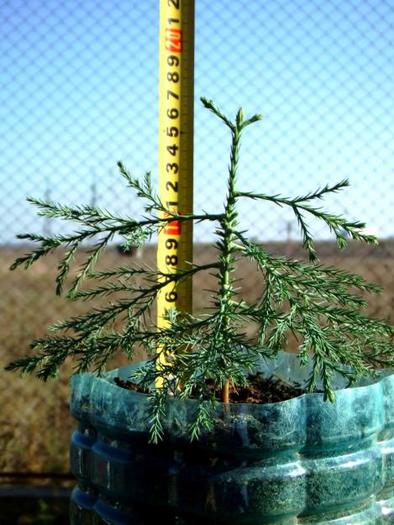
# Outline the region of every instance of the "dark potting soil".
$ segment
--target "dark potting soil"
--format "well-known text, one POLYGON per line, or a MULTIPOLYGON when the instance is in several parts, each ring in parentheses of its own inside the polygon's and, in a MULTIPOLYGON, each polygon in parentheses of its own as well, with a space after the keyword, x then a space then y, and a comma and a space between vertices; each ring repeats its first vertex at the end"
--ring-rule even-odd
POLYGON ((247 403, 262 404, 279 402, 297 397, 305 393, 301 388, 295 387, 284 382, 277 378, 267 378, 260 374, 249 376, 249 382, 246 387, 230 388, 230 401, 233 403, 247 403))
POLYGON ((126 380, 122 379, 118 377, 115 377, 114 380, 115 384, 120 387, 125 389, 147 394, 148 393, 145 388, 144 390, 139 384, 126 380))
MULTIPOLYGON (((303 389, 288 384, 277 378, 267 378, 260 374, 250 375, 248 385, 244 387, 230 388, 230 403, 243 403, 262 404, 278 402, 294 398, 306 393, 303 389)), ((119 387, 142 393, 149 393, 137 384, 130 381, 115 377, 114 381, 119 387)), ((220 400, 220 391, 217 389, 216 394, 217 399, 220 400)), ((207 383, 208 389, 212 390, 213 384, 207 383)))

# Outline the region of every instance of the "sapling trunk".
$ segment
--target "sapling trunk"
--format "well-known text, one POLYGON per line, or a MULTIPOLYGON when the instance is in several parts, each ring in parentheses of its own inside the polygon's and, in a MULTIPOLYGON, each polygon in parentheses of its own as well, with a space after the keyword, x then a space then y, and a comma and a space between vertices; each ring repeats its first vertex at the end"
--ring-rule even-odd
POLYGON ((222 389, 222 392, 221 399, 223 403, 229 403, 230 401, 230 381, 228 380, 226 380, 222 389))
MULTIPOLYGON (((217 303, 220 308, 220 312, 224 338, 231 326, 230 317, 231 302, 234 295, 234 288, 232 276, 235 266, 235 253, 238 249, 236 242, 236 228, 238 224, 238 213, 236 207, 236 188, 235 188, 239 156, 240 139, 242 130, 243 115, 240 109, 236 119, 236 123, 232 130, 231 156, 230 159, 227 198, 225 204, 224 218, 220 222, 221 228, 218 233, 221 238, 217 245, 220 251, 220 268, 218 273, 219 287, 219 294, 217 303)), ((229 393, 230 379, 226 378, 223 384, 222 389, 221 398, 223 403, 229 403, 229 393)), ((224 343, 231 344, 230 340, 224 343)))

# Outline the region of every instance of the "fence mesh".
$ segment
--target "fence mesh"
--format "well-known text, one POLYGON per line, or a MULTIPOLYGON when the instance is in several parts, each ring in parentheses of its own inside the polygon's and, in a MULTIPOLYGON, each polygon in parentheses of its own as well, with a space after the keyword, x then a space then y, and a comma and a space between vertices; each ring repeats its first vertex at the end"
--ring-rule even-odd
MULTIPOLYGON (((386 1, 327 0, 318 3, 301 0, 275 0, 226 3, 196 0, 195 139, 195 209, 215 210, 222 205, 230 138, 217 121, 200 106, 199 95, 214 99, 224 112, 234 114, 241 104, 248 115, 259 111, 265 118, 251 129, 243 141, 239 181, 245 190, 256 190, 293 196, 349 177, 351 190, 329 202, 330 209, 367 222, 369 230, 382 238, 381 246, 375 250, 353 247, 343 256, 334 250, 327 231, 315 225, 324 260, 356 271, 384 286, 386 291, 370 306, 373 312, 393 321, 394 291, 393 255, 394 155, 393 56, 394 6, 386 1)), ((119 0, 57 2, 53 0, 0 0, 0 142, 1 212, 0 235, 0 330, 2 363, 26 352, 29 340, 45 333, 48 324, 76 310, 54 295, 55 256, 28 272, 8 272, 9 263, 25 248, 14 236, 21 231, 52 232, 63 227, 55 221, 39 220, 24 199, 27 194, 69 203, 89 203, 132 214, 141 211, 116 174, 116 160, 121 160, 137 175, 149 169, 157 180, 158 63, 158 2, 119 0)), ((67 385, 64 377, 42 388, 34 379, 21 379, 1 373, 0 470, 66 471, 69 432, 73 425, 68 416, 67 385)), ((264 214, 249 205, 241 210, 243 224, 249 235, 289 255, 300 255, 296 221, 282 209, 267 208, 264 214)), ((203 245, 214 241, 212 231, 196 228, 196 257, 204 257, 203 245)), ((148 247, 142 255, 153 262, 154 247, 148 247)), ((120 256, 113 248, 106 255, 114 263, 120 256)), ((248 276, 251 293, 254 285, 248 276)))

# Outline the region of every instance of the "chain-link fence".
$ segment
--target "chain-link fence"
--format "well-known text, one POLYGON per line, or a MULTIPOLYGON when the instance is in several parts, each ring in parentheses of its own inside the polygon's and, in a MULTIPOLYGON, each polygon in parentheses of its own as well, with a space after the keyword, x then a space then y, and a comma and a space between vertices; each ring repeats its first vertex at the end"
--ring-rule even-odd
MULTIPOLYGON (((371 307, 374 312, 393 321, 394 291, 393 255, 394 153, 393 57, 394 4, 387 1, 326 0, 322 1, 282 0, 227 2, 196 0, 195 139, 195 209, 216 210, 223 202, 229 144, 226 130, 199 105, 198 96, 211 97, 225 112, 233 114, 241 104, 247 114, 261 112, 265 120, 251 129, 243 142, 239 180, 244 189, 294 196, 349 177, 352 188, 328 202, 330 209, 367 222, 371 231, 383 239, 377 250, 352 248, 341 257, 328 240, 328 232, 315 226, 324 260, 355 270, 385 286, 385 291, 371 307)), ((149 169, 157 178, 158 76, 158 1, 105 0, 101 1, 0 0, 0 175, 1 179, 0 266, 1 293, 0 348, 3 363, 27 351, 28 341, 44 333, 48 324, 76 310, 54 295, 55 256, 37 265, 29 272, 8 272, 9 263, 25 248, 14 239, 18 231, 54 232, 61 226, 54 221, 39 220, 24 199, 27 194, 70 203, 89 202, 131 214, 141 211, 113 168, 120 159, 137 175, 149 169)), ((0 470, 66 471, 70 421, 67 415, 67 386, 64 378, 43 387, 33 379, 21 380, 1 372, 0 470)), ((264 216, 251 206, 242 209, 242 224, 251 236, 289 255, 300 255, 296 221, 282 209, 267 207, 264 216)), ((206 229, 196 228, 196 258, 206 256, 201 243, 211 243, 215 237, 206 229)), ((142 255, 154 263, 154 247, 148 247, 142 255)), ((107 257, 114 262, 122 256, 109 248, 107 257)), ((254 287, 250 275, 246 282, 253 294, 254 287)))

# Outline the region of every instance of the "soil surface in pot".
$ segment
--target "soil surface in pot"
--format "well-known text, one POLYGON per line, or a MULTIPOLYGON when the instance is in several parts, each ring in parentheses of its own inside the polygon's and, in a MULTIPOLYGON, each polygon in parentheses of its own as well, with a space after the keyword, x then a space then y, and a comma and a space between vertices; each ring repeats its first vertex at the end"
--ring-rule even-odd
MULTIPOLYGON (((275 377, 267 378, 261 374, 249 375, 249 383, 246 387, 230 388, 230 403, 245 403, 262 404, 278 402, 294 398, 306 393, 302 388, 296 387, 288 384, 275 377)), ((141 388, 138 384, 116 377, 115 376, 114 381, 119 387, 142 393, 148 393, 146 390, 141 388)), ((207 388, 212 391, 215 386, 207 380, 207 388)), ((220 400, 220 390, 216 390, 215 394, 218 400, 220 400)))

